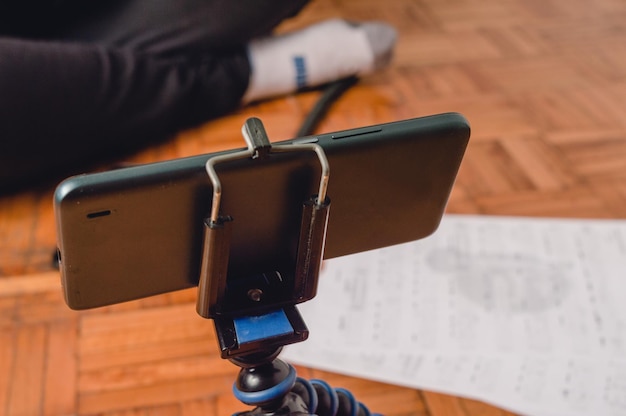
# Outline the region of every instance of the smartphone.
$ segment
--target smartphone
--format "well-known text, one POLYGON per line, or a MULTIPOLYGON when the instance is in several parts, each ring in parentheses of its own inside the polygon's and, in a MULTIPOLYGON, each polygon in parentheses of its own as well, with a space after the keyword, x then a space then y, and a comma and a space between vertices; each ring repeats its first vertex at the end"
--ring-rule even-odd
MULTIPOLYGON (((54 198, 61 272, 65 299, 71 309, 84 309, 98 307, 191 287, 198 284, 203 248, 203 225, 211 210, 213 190, 205 165, 210 158, 240 150, 227 151, 71 177, 58 185, 54 198)), ((424 238, 437 230, 470 136, 470 128, 466 119, 458 113, 447 113, 343 131, 298 138, 273 144, 316 143, 323 148, 331 168, 327 192, 331 202, 324 253, 326 259, 379 248, 424 238)), ((220 212, 233 218, 228 274, 244 277, 291 266, 297 248, 302 203, 316 193, 321 175, 318 157, 312 152, 279 152, 261 161, 247 158, 215 166, 223 188, 220 212)))

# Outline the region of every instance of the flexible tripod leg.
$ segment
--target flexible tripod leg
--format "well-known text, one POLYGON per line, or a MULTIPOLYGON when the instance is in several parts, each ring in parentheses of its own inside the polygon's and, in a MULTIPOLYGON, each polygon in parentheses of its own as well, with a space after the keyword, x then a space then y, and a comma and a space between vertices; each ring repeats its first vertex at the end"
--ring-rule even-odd
POLYGON ((234 396, 243 403, 252 406, 257 406, 253 410, 236 414, 236 416, 277 416, 281 415, 296 416, 314 415, 321 416, 368 416, 372 415, 368 409, 363 404, 358 402, 350 392, 344 389, 333 389, 325 382, 321 380, 307 380, 297 377, 295 369, 290 365, 277 358, 281 348, 273 351, 230 359, 233 363, 241 367, 237 380, 233 387, 234 396))

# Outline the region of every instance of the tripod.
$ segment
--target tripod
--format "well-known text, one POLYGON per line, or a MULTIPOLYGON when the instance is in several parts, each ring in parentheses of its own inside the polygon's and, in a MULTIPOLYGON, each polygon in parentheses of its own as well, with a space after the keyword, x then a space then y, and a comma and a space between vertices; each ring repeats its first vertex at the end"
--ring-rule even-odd
POLYGON ((251 411, 237 413, 236 416, 271 415, 287 415, 294 416, 307 415, 330 416, 366 416, 371 415, 370 411, 347 390, 339 388, 334 389, 322 380, 307 380, 297 377, 295 369, 290 365, 277 358, 280 349, 238 359, 230 360, 241 368, 233 389, 235 397, 243 403, 257 407, 251 411))
POLYGON ((213 200, 210 217, 204 222, 204 250, 198 291, 197 312, 203 317, 214 321, 222 358, 227 359, 241 368, 233 388, 234 396, 245 405, 255 406, 254 410, 238 413, 233 416, 301 416, 306 415, 329 416, 369 416, 371 412, 346 389, 334 389, 322 380, 306 380, 298 377, 294 368, 278 358, 283 346, 307 340, 308 330, 295 305, 315 297, 323 254, 330 203, 326 193, 329 177, 329 165, 323 150, 319 145, 310 143, 272 147, 260 119, 253 118, 246 121, 241 132, 248 145, 247 150, 213 157, 207 161, 206 169, 213 186, 213 200), (302 217, 294 270, 288 273, 278 271, 234 278, 229 275, 228 264, 232 218, 220 212, 222 188, 216 169, 216 165, 244 158, 266 161, 272 152, 310 152, 317 153, 321 167, 321 173, 318 193, 302 203, 302 217))

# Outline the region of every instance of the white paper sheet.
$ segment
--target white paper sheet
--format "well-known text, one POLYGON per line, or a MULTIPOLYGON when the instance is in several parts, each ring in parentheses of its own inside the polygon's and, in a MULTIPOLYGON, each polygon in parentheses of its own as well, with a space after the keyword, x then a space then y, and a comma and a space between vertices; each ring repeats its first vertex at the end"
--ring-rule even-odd
POLYGON ((327 261, 321 274, 317 298, 299 306, 311 333, 308 341, 286 348, 282 358, 305 365, 392 383, 479 399, 519 413, 539 416, 568 415, 626 415, 626 220, 569 220, 447 215, 435 235, 416 242, 327 261))

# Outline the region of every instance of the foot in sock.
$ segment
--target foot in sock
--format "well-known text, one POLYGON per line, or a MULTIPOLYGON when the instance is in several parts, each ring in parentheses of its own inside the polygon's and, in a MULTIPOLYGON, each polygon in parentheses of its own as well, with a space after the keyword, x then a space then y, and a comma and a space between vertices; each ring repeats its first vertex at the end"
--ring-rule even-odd
POLYGON ((317 86, 349 76, 367 74, 384 67, 390 62, 396 39, 396 32, 394 28, 384 23, 376 22, 352 23, 342 20, 334 19, 319 23, 299 31, 252 41, 248 48, 251 70, 249 86, 243 98, 244 103, 290 93, 302 88, 317 86))

